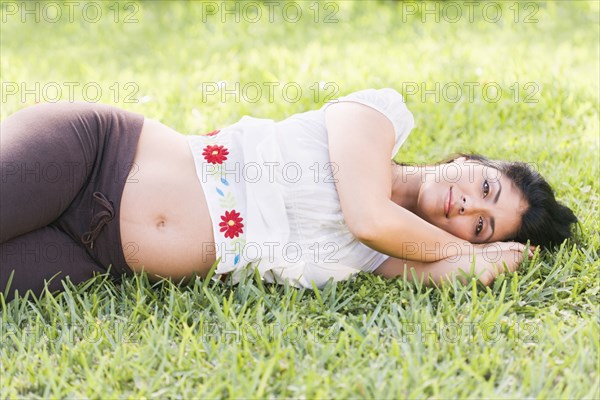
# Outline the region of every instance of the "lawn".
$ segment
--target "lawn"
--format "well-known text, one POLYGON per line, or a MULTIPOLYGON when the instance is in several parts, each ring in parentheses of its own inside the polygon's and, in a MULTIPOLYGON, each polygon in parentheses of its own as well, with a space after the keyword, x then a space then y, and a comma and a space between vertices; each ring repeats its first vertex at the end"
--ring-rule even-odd
POLYGON ((13 398, 600 398, 599 338, 600 174, 599 80, 600 2, 396 2, 155 2, 2 2, 0 45, 1 118, 38 101, 83 100, 114 104, 158 120, 184 134, 200 134, 234 123, 245 115, 277 119, 320 107, 326 100, 365 88, 393 87, 404 95, 417 125, 395 159, 407 162, 430 162, 456 151, 474 151, 491 157, 532 162, 554 187, 559 199, 573 209, 581 221, 575 238, 554 251, 542 251, 513 274, 502 275, 489 289, 476 281, 433 288, 399 279, 389 281, 367 274, 314 291, 268 285, 251 275, 237 286, 199 279, 184 288, 167 281, 152 285, 144 275, 130 278, 118 286, 102 277, 77 286, 68 284, 62 294, 20 298, 8 303, 0 296, 0 397, 13 398))

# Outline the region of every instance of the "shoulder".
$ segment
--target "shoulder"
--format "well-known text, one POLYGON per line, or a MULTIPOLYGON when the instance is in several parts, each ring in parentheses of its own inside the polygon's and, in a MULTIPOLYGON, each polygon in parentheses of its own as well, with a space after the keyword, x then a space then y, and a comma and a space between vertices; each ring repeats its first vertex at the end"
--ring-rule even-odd
POLYGON ((384 88, 380 89, 368 89, 357 91, 330 101, 323 106, 324 111, 334 105, 344 103, 358 103, 369 107, 377 111, 390 120, 397 133, 409 132, 414 126, 414 117, 405 104, 403 96, 393 88, 384 88))
POLYGON ((326 109, 333 104, 336 104, 342 102, 357 102, 374 108, 384 113, 396 109, 396 111, 408 111, 405 104, 403 96, 393 88, 383 88, 381 89, 366 89, 353 92, 349 94, 330 101, 325 104, 323 108, 326 109))
POLYGON ((392 153, 393 157, 407 138, 414 127, 414 117, 405 104, 403 96, 394 89, 390 88, 383 88, 381 89, 367 89, 354 92, 331 101, 325 104, 322 108, 327 112, 328 109, 338 109, 335 113, 341 115, 339 118, 343 119, 344 115, 348 117, 359 118, 367 123, 372 123, 378 126, 384 118, 391 123, 395 137, 395 144, 392 153))

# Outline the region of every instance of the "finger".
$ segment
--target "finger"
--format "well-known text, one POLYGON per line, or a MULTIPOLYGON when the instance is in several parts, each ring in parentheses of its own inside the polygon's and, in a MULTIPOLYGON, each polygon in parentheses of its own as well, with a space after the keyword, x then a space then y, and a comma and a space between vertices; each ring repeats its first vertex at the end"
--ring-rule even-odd
POLYGON ((530 260, 532 258, 534 253, 531 248, 527 246, 520 243, 515 243, 515 245, 510 248, 518 254, 519 254, 519 257, 522 261, 522 257, 524 257, 524 254, 528 254, 527 255, 530 260))
POLYGON ((528 250, 527 246, 517 242, 512 242, 509 247, 510 250, 520 252, 522 253, 528 250))

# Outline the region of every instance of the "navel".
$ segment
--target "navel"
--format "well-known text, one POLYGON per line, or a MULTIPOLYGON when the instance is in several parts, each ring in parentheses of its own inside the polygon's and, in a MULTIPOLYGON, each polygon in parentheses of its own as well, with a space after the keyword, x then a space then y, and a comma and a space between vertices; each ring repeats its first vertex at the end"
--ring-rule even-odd
POLYGON ((157 228, 157 229, 161 230, 166 228, 166 218, 163 216, 161 216, 157 218, 155 223, 157 228))

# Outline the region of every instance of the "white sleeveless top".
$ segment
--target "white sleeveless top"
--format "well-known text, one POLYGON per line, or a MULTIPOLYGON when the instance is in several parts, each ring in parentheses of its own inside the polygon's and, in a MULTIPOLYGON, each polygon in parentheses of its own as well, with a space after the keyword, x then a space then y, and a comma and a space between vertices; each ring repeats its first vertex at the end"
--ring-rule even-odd
POLYGON ((232 273, 233 282, 237 282, 247 266, 257 268, 264 281, 282 283, 286 280, 295 287, 322 287, 331 277, 336 281, 343 280, 360 271, 372 272, 389 256, 378 252, 361 243, 350 233, 344 219, 334 181, 334 171, 330 162, 324 112, 330 104, 341 101, 357 102, 369 106, 385 115, 392 122, 395 132, 395 144, 389 156, 394 157, 414 126, 413 116, 404 103, 402 96, 392 88, 362 90, 329 102, 318 110, 296 114, 280 122, 245 116, 235 124, 206 135, 191 135, 187 137, 195 161, 197 174, 203 188, 213 224, 217 261, 216 274, 232 273))

